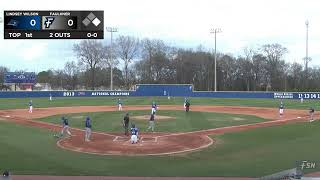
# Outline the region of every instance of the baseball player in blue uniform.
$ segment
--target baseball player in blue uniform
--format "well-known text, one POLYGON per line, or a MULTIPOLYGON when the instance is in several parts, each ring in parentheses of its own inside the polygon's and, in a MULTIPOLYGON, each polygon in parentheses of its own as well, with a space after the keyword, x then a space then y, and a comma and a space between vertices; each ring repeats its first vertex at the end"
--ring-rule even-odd
POLYGON ((279 108, 279 116, 282 117, 284 113, 284 105, 282 101, 281 102, 279 108))
POLYGON ((91 129, 92 125, 91 127, 91 121, 89 116, 87 116, 85 122, 85 141, 88 141, 86 142, 90 141, 91 133, 91 129))
POLYGON ((61 136, 63 136, 65 132, 70 136, 71 136, 71 132, 69 130, 69 123, 67 118, 63 117, 62 118, 62 125, 61 136))
POLYGON ((136 125, 134 124, 132 124, 131 131, 131 137, 130 142, 133 144, 138 142, 138 128, 134 126, 136 125))
POLYGON ((121 111, 122 111, 122 102, 120 98, 118 100, 118 110, 121 111))
POLYGON ((29 113, 32 113, 33 111, 33 104, 31 99, 28 104, 29 104, 29 113))
POLYGON ((156 102, 154 101, 153 100, 152 107, 151 114, 155 114, 154 115, 156 114, 157 106, 156 102))

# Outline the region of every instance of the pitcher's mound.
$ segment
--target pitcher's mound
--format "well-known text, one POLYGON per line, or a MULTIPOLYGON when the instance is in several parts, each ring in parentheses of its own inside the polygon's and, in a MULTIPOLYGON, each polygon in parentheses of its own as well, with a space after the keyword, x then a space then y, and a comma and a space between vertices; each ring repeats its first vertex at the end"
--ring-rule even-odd
MULTIPOLYGON (((155 115, 155 120, 168 120, 175 119, 175 117, 169 116, 155 115)), ((143 115, 141 116, 133 116, 130 118, 137 120, 148 120, 150 119, 150 115, 143 115)))

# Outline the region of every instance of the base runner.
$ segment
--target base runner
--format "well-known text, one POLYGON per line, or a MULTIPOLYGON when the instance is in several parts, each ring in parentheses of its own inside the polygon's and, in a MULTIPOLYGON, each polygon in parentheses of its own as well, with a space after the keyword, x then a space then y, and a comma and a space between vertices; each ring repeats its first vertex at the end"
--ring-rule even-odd
POLYGON ((64 136, 65 132, 70 136, 72 136, 71 132, 69 130, 69 123, 67 118, 63 117, 62 118, 62 129, 60 135, 61 137, 64 136))

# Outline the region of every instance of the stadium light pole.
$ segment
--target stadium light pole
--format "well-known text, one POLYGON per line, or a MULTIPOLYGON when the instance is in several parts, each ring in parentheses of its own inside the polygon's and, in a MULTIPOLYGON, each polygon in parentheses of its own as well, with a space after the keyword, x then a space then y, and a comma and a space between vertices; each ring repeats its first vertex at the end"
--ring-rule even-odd
POLYGON ((111 41, 110 50, 111 48, 110 55, 111 53, 110 58, 111 58, 110 61, 110 69, 111 67, 110 74, 110 89, 113 90, 113 33, 118 32, 118 28, 112 27, 106 27, 106 29, 109 33, 110 31, 111 37, 111 41))
POLYGON ((308 62, 312 60, 311 59, 308 55, 308 34, 309 22, 307 19, 305 23, 306 27, 306 55, 304 59, 305 63, 305 69, 307 75, 308 66, 308 62))
POLYGON ((214 41, 215 45, 214 54, 214 63, 215 67, 214 76, 215 76, 214 83, 214 90, 216 93, 217 89, 217 75, 216 71, 217 71, 216 54, 216 34, 222 32, 220 28, 214 28, 210 30, 210 33, 214 33, 214 41))

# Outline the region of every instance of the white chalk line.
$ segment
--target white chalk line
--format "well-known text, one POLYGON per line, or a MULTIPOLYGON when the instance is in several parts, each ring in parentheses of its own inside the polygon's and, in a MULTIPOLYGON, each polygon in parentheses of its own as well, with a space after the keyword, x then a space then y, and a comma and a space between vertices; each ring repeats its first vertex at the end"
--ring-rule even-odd
POLYGON ((183 150, 177 151, 168 152, 164 153, 156 153, 138 154, 133 154, 115 153, 98 153, 86 151, 85 150, 75 149, 69 148, 61 145, 60 142, 65 139, 59 139, 61 140, 57 141, 57 146, 63 149, 72 151, 82 153, 94 155, 112 156, 124 156, 122 155, 129 156, 159 156, 168 155, 179 154, 184 153, 197 151, 208 147, 212 145, 215 141, 209 137, 208 136, 204 136, 209 140, 209 143, 199 147, 195 148, 191 148, 183 150))

